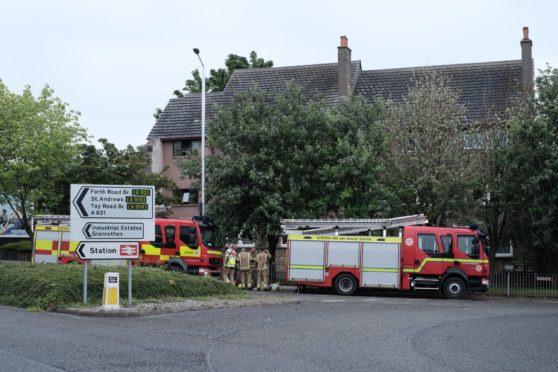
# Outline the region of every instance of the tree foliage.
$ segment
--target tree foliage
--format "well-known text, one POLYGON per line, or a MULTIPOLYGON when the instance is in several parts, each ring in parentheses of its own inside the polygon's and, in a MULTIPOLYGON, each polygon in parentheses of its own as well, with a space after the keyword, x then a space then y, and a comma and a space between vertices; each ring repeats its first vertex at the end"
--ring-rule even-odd
POLYGON ((55 96, 51 88, 45 86, 37 97, 32 96, 31 87, 26 87, 21 95, 10 92, 6 85, 0 80, 0 197, 11 204, 14 210, 18 210, 22 226, 31 236, 30 210, 33 205, 37 205, 42 200, 57 204, 61 199, 61 195, 56 192, 58 182, 66 176, 78 151, 77 144, 85 140, 86 131, 78 125, 79 113, 69 110, 68 106, 55 96))
POLYGON ((558 242, 556 238, 558 234, 558 70, 547 67, 536 79, 537 94, 534 104, 535 113, 525 109, 522 114, 513 118, 510 123, 510 146, 507 160, 510 164, 510 174, 509 181, 514 187, 513 199, 514 208, 512 236, 517 246, 523 248, 523 256, 527 258, 537 258, 539 268, 550 267, 549 257, 555 257, 558 252, 558 242))
MULTIPOLYGON (((382 208, 382 194, 379 175, 382 169, 380 158, 385 143, 379 117, 382 107, 367 104, 364 100, 357 98, 342 101, 337 107, 330 109, 323 102, 307 99, 295 84, 287 84, 285 91, 277 96, 268 95, 256 88, 247 93, 237 95, 229 106, 222 108, 209 126, 208 143, 219 151, 207 159, 208 169, 209 213, 218 219, 218 224, 233 237, 240 233, 269 243, 274 250, 282 218, 316 218, 328 215, 356 217, 362 213, 372 215, 382 208)), ((189 177, 198 177, 197 154, 191 154, 180 166, 189 177)))
POLYGON ((328 216, 343 218, 370 218, 390 215, 393 209, 390 202, 391 198, 385 187, 385 153, 387 149, 387 142, 384 118, 384 105, 379 101, 368 103, 363 97, 352 97, 340 101, 337 105, 330 109, 330 119, 327 128, 327 135, 330 140, 327 161, 320 165, 324 176, 323 186, 328 200, 328 216))
POLYGON ((176 187, 173 182, 160 173, 150 173, 150 160, 143 146, 134 147, 129 145, 124 149, 119 149, 106 139, 102 138, 98 140, 100 147, 85 143, 78 146, 79 151, 73 159, 72 164, 64 178, 59 180, 57 185, 58 193, 64 197, 59 203, 50 203, 45 199, 40 208, 58 214, 69 214, 69 196, 71 183, 82 184, 135 185, 153 185, 157 191, 156 204, 167 204, 172 201, 164 196, 158 191, 162 188, 173 191, 176 187))
POLYGON ((461 123, 466 109, 458 103, 459 94, 451 86, 447 78, 436 74, 426 74, 419 79, 401 104, 390 103, 386 116, 386 127, 389 133, 389 157, 387 162, 390 176, 388 183, 390 189, 399 203, 399 214, 425 213, 433 225, 443 226, 448 218, 457 218, 470 187, 471 171, 468 160, 469 152, 465 150, 464 133, 461 123))

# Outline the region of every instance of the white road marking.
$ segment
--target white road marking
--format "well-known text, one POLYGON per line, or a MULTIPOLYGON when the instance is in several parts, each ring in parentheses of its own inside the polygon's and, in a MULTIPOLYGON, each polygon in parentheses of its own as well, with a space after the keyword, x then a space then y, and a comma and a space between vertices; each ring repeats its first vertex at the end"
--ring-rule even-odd
POLYGON ((347 300, 324 300, 320 301, 325 303, 326 302, 344 302, 347 300))

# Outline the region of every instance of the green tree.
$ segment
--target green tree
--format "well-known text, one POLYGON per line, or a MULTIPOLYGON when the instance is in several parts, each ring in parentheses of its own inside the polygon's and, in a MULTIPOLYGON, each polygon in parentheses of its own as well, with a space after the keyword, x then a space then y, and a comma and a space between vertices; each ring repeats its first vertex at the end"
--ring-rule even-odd
POLYGON ((64 197, 57 203, 51 203, 47 200, 43 200, 43 209, 47 209, 57 214, 68 214, 70 203, 70 187, 71 183, 122 185, 153 185, 157 191, 156 204, 167 204, 175 202, 174 197, 166 197, 158 191, 162 188, 173 191, 177 186, 161 173, 150 173, 150 160, 143 146, 134 147, 129 145, 124 149, 119 149, 106 139, 102 138, 98 141, 101 146, 97 148, 92 144, 79 144, 79 152, 74 158, 66 176, 57 185, 58 193, 64 197))
MULTIPOLYGON (((208 142, 217 152, 207 159, 208 171, 208 210, 231 239, 240 233, 267 243, 274 252, 280 230, 280 219, 286 218, 354 217, 369 216, 386 211, 385 195, 380 176, 383 170, 382 156, 386 144, 381 116, 382 108, 379 103, 369 104, 359 97, 343 100, 333 108, 304 96, 296 85, 289 83, 283 93, 277 96, 269 95, 256 88, 247 93, 236 95, 230 105, 223 107, 209 125, 208 142)), ((195 179, 199 177, 199 155, 191 152, 180 165, 184 174, 195 179)))
POLYGON ((445 225, 448 218, 458 218, 470 186, 471 176, 471 168, 468 159, 470 155, 465 149, 463 128, 461 122, 466 110, 458 102, 459 94, 451 86, 448 79, 436 74, 427 74, 417 80, 415 86, 410 89, 408 97, 400 104, 389 104, 386 117, 386 127, 389 131, 390 143, 388 182, 389 186, 397 200, 398 214, 406 214, 425 213, 433 225, 445 225))
POLYGON ((514 187, 513 200, 515 213, 512 217, 513 228, 512 235, 517 247, 521 248, 523 257, 537 260, 539 271, 556 269, 557 262, 553 262, 549 258, 556 257, 558 250, 558 196, 558 70, 548 67, 536 77, 536 94, 533 114, 527 110, 510 121, 510 147, 507 159, 510 164, 510 180, 514 187))
MULTIPOLYGON (((324 130, 330 118, 324 105, 319 102, 306 102, 299 89, 289 83, 283 94, 276 96, 268 95, 255 88, 248 92, 236 95, 231 104, 221 109, 208 127, 208 144, 219 150, 207 159, 208 210, 229 237, 236 237, 240 232, 261 242, 267 242, 274 254, 280 228, 280 219, 290 217, 315 217, 327 214, 328 200, 323 197, 325 190, 322 186, 323 176, 319 170, 327 155, 327 149, 331 142, 324 130)), ((186 176, 195 176, 195 161, 189 161, 187 156, 181 166, 186 176)))
POLYGON ((331 142, 327 149, 328 153, 321 168, 325 180, 323 184, 329 198, 328 213, 330 217, 347 218, 372 218, 391 214, 392 210, 390 200, 385 183, 385 155, 387 148, 386 132, 383 118, 384 110, 382 102, 376 101, 371 104, 361 97, 351 97, 342 100, 336 106, 331 109, 331 117, 326 133, 331 142))
POLYGON ((68 109, 68 105, 55 96, 51 88, 45 86, 37 97, 32 96, 31 87, 26 87, 21 95, 10 92, 7 86, 0 80, 0 196, 4 202, 8 202, 14 210, 19 210, 19 219, 23 227, 31 237, 30 211, 33 206, 37 206, 40 200, 47 200, 51 203, 55 203, 63 197, 56 191, 57 185, 68 172, 78 151, 78 144, 86 139, 86 131, 78 125, 79 113, 68 109))

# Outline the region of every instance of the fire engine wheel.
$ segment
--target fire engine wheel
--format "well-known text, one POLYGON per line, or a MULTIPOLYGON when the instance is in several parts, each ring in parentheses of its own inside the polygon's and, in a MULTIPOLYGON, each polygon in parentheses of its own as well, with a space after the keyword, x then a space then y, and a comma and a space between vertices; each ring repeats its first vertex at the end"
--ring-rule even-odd
POLYGON ((443 293, 446 298, 451 299, 458 299, 463 297, 465 293, 466 288, 465 284, 463 280, 457 277, 451 277, 444 281, 443 288, 443 293))
POLYGON ((174 263, 176 264, 171 264, 167 266, 167 269, 170 271, 184 273, 186 273, 186 271, 183 267, 178 264, 174 263))
POLYGON ((357 289, 357 282, 353 275, 347 274, 341 274, 335 279, 334 286, 335 290, 337 294, 346 296, 354 294, 357 289))

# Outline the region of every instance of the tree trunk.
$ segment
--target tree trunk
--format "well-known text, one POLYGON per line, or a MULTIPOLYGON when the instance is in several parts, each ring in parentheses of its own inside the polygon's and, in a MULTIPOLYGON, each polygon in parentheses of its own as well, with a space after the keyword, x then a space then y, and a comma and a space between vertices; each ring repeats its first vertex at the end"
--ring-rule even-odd
POLYGON ((279 239, 280 238, 276 235, 267 235, 268 245, 270 253, 272 257, 271 261, 273 264, 272 268, 273 266, 274 271, 273 276, 275 279, 276 275, 276 264, 275 266, 276 258, 276 249, 279 239))

